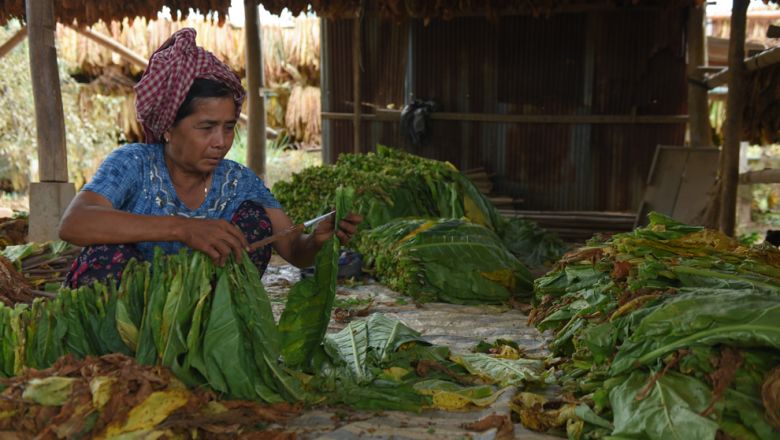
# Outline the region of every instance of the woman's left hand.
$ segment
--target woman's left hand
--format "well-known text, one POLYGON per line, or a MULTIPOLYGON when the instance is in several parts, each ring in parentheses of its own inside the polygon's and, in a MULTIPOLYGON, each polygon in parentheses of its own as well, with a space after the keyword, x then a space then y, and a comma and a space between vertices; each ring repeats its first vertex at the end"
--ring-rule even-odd
MULTIPOLYGON (((350 213, 339 222, 338 228, 335 233, 342 245, 348 244, 357 231, 357 227, 364 220, 360 214, 350 213)), ((314 238, 319 248, 329 239, 334 235, 334 226, 335 216, 330 216, 318 224, 313 232, 314 238)))

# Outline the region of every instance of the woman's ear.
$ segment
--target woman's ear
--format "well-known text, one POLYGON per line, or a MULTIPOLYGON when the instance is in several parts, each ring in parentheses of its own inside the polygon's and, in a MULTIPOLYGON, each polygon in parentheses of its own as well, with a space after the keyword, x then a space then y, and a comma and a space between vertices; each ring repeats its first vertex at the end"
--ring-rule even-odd
POLYGON ((163 133, 163 140, 165 144, 169 143, 170 141, 171 135, 170 128, 163 133))

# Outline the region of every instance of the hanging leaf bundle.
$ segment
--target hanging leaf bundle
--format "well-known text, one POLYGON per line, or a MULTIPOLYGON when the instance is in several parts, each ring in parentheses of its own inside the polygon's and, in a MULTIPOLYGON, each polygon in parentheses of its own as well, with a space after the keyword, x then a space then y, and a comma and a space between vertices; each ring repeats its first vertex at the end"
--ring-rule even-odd
POLYGON ((485 227, 462 220, 446 219, 438 220, 416 219, 397 219, 366 232, 359 238, 357 246, 361 253, 367 256, 369 263, 382 281, 392 288, 423 301, 440 301, 462 304, 502 303, 513 297, 529 297, 532 289, 532 278, 525 266, 506 249, 498 236, 485 227))
MULTIPOLYGON (((702 439, 731 438, 768 440, 780 438, 778 370, 780 358, 780 253, 775 247, 747 248, 719 232, 682 224, 660 214, 650 214, 650 226, 615 236, 607 242, 594 242, 563 257, 555 270, 535 282, 535 307, 529 319, 541 330, 550 330, 555 334, 550 349, 563 358, 561 384, 584 403, 558 422, 557 428, 567 427, 571 438, 598 438, 608 435, 624 438, 645 439, 690 438, 702 439)), ((529 416, 529 407, 517 402, 518 413, 533 421, 542 419, 541 415, 529 416)), ((542 424, 543 430, 556 425, 542 424)))

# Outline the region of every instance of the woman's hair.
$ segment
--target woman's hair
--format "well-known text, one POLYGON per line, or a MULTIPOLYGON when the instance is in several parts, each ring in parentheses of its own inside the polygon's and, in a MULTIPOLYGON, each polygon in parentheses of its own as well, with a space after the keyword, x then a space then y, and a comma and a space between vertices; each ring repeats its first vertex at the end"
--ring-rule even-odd
POLYGON ((221 82, 213 80, 201 78, 195 78, 185 98, 177 112, 173 123, 173 127, 182 119, 194 113, 196 100, 204 98, 219 98, 228 97, 233 99, 233 90, 227 85, 221 82))

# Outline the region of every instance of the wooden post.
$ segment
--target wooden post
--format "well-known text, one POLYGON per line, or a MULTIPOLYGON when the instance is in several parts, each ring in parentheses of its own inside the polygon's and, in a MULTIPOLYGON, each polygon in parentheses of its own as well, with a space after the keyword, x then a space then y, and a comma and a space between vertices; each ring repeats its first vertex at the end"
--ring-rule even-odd
POLYGON ((35 108, 39 170, 39 183, 30 184, 30 218, 28 239, 32 241, 43 241, 57 238, 57 230, 60 218, 75 192, 74 185, 68 182, 67 155, 63 109, 55 40, 54 0, 26 0, 26 14, 29 37, 29 56, 35 108))
POLYGON ((729 43, 729 65, 728 94, 724 127, 725 134, 720 163, 720 176, 722 184, 719 223, 720 230, 730 236, 734 236, 737 196, 737 189, 739 181, 739 169, 740 141, 742 133, 742 119, 745 102, 745 78, 744 51, 746 27, 746 14, 749 0, 733 0, 729 43))
POLYGON ((353 78, 353 101, 354 105, 353 116, 353 152, 358 153, 362 152, 361 143, 362 136, 361 131, 362 98, 361 73, 362 41, 362 25, 363 3, 362 2, 357 10, 353 25, 352 56, 353 78))
POLYGON ((6 55, 18 45, 27 35, 27 30, 26 26, 23 26, 10 38, 4 43, 0 47, 0 58, 2 58, 6 55))
POLYGON ((246 69, 248 93, 247 97, 249 118, 247 126, 247 166, 263 179, 265 177, 266 147, 265 115, 263 89, 263 70, 261 36, 261 28, 257 0, 244 0, 245 14, 246 62, 246 69))
POLYGON ((690 117, 689 125, 690 145, 694 147, 712 147, 712 136, 709 118, 708 91, 704 83, 704 74, 697 68, 707 64, 706 57, 705 30, 705 4, 699 7, 692 5, 689 10, 688 33, 688 59, 687 74, 689 79, 688 88, 688 113, 690 117))

